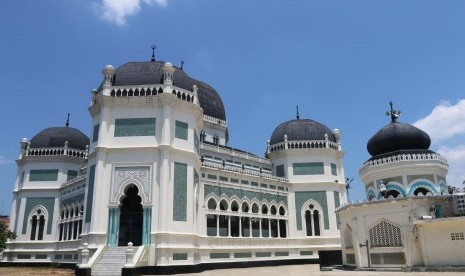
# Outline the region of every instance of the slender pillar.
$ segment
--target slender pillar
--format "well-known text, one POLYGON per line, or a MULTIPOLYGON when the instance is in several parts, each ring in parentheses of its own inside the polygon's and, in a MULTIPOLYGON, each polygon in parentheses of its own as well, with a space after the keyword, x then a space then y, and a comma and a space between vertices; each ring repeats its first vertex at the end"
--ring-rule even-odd
POLYGON ((151 241, 151 215, 152 211, 151 207, 147 207, 143 208, 143 229, 142 244, 145 245, 150 245, 151 241))
POLYGON ((108 246, 117 246, 117 237, 119 221, 119 208, 117 207, 113 207, 109 209, 109 215, 108 234, 108 246))

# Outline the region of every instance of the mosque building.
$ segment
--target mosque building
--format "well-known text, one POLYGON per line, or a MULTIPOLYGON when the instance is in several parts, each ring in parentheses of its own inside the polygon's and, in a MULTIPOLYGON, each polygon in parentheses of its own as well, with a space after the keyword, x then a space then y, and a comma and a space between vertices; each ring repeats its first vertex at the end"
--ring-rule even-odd
POLYGON ((394 110, 391 102, 391 111, 387 113, 391 118, 391 122, 380 130, 368 141, 367 148, 372 157, 363 164, 359 171, 366 193, 366 201, 344 205, 338 208, 337 212, 340 216, 343 259, 345 265, 361 268, 398 267, 413 271, 419 267, 465 266, 465 241, 464 237, 465 221, 465 194, 449 194, 446 178, 448 167, 446 158, 430 150, 431 141, 428 134, 412 125, 398 122, 399 111, 394 110))
MULTIPOLYGON (((153 53, 151 61, 126 63, 116 69, 108 64, 103 70, 103 81, 97 90, 92 91, 90 108, 90 138, 72 126, 46 128, 31 139, 21 139, 16 181, 14 185, 10 227, 19 237, 8 243, 3 262, 78 264, 81 275, 118 275, 122 272, 161 273, 187 268, 191 271, 221 265, 303 262, 316 262, 326 253, 341 250, 340 224, 336 209, 347 202, 347 197, 340 132, 315 121, 297 117, 277 126, 267 143, 264 157, 228 146, 228 126, 223 102, 217 91, 206 83, 189 77, 183 69, 168 62, 157 61, 153 53)), ((437 185, 443 181, 447 167, 437 158, 437 170, 432 175, 437 185)), ((374 182, 373 170, 370 166, 364 179, 374 182)))

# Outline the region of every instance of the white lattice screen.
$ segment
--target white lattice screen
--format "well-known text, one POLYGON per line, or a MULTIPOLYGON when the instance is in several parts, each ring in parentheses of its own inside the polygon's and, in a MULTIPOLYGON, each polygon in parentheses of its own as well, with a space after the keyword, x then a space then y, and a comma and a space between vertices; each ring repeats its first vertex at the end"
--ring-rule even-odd
POLYGON ((401 232, 399 227, 397 227, 390 223, 385 221, 382 221, 369 230, 370 242, 372 247, 396 247, 403 246, 401 232))

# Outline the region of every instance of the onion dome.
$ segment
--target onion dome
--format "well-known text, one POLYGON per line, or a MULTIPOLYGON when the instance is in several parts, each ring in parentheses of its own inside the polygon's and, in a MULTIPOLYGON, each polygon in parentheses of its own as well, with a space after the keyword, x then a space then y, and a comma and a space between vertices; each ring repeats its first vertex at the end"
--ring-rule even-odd
MULTIPOLYGON (((151 62, 131 62, 124 64, 115 70, 112 86, 119 86, 146 85, 153 84, 163 84, 163 78, 164 74, 163 69, 165 62, 161 61, 155 61, 153 57, 151 62)), ((190 77, 179 67, 173 66, 175 69, 173 76, 173 85, 180 88, 190 91, 192 91, 193 85, 196 85, 198 89, 197 91, 199 103, 204 111, 204 114, 222 120, 226 120, 225 109, 221 98, 214 88, 203 82, 190 77)), ((101 91, 103 86, 103 82, 98 90, 101 91)))
POLYGON ((273 132, 270 140, 270 144, 274 144, 279 143, 284 141, 284 135, 287 135, 287 141, 315 140, 324 140, 326 139, 325 135, 327 135, 329 141, 336 142, 336 139, 332 131, 326 126, 320 123, 310 119, 300 119, 297 115, 297 119, 291 120, 283 123, 277 126, 273 132))
POLYGON ((48 128, 43 130, 33 137, 30 141, 30 148, 64 147, 66 140, 68 143, 68 147, 74 149, 85 150, 87 145, 90 143, 90 139, 78 129, 67 126, 65 127, 54 127, 48 128))
POLYGON ((430 137, 427 133, 412 125, 404 123, 397 122, 397 119, 401 112, 392 109, 392 101, 391 104, 391 111, 386 114, 391 116, 391 123, 387 125, 377 132, 367 143, 367 151, 373 156, 375 156, 397 151, 420 151, 422 152, 427 151, 431 143, 430 137))

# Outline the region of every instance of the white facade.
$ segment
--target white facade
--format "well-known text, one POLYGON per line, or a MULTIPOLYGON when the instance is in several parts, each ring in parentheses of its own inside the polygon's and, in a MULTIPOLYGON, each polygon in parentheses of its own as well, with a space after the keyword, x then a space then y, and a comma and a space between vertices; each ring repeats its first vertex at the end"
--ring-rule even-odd
MULTIPOLYGON (((131 266, 153 266, 192 265, 204 263, 273 260, 318 259, 318 251, 340 250, 339 218, 335 214, 336 208, 347 201, 343 162, 343 152, 339 139, 339 132, 325 133, 325 138, 314 140, 288 141, 286 134, 283 142, 268 145, 266 158, 227 146, 228 133, 226 120, 206 114, 199 99, 204 88, 193 85, 191 90, 176 86, 178 69, 167 63, 162 63, 163 77, 161 83, 115 86, 119 71, 108 65, 103 71, 104 79, 100 90, 92 93, 90 110, 92 132, 87 150, 74 150, 80 154, 70 156, 62 150, 73 150, 66 147, 34 149, 25 139, 18 162, 18 170, 10 227, 19 234, 17 239, 9 243, 3 261, 80 263, 80 267, 96 269, 107 253, 130 242, 136 246, 131 266), (33 170, 40 170, 43 174, 46 170, 58 170, 57 177, 50 180, 29 182, 21 176, 33 170), (33 215, 45 221, 45 228, 32 224, 33 215), (40 239, 31 240, 32 230, 44 232, 40 239), (277 176, 277 166, 283 169, 283 175, 277 176), (36 213, 38 209, 47 214, 42 218, 36 213), (328 140, 328 135, 335 135, 337 142, 328 140), (33 151, 43 151, 44 154, 31 156, 33 151)), ((129 263, 125 259, 121 265, 129 263)))

